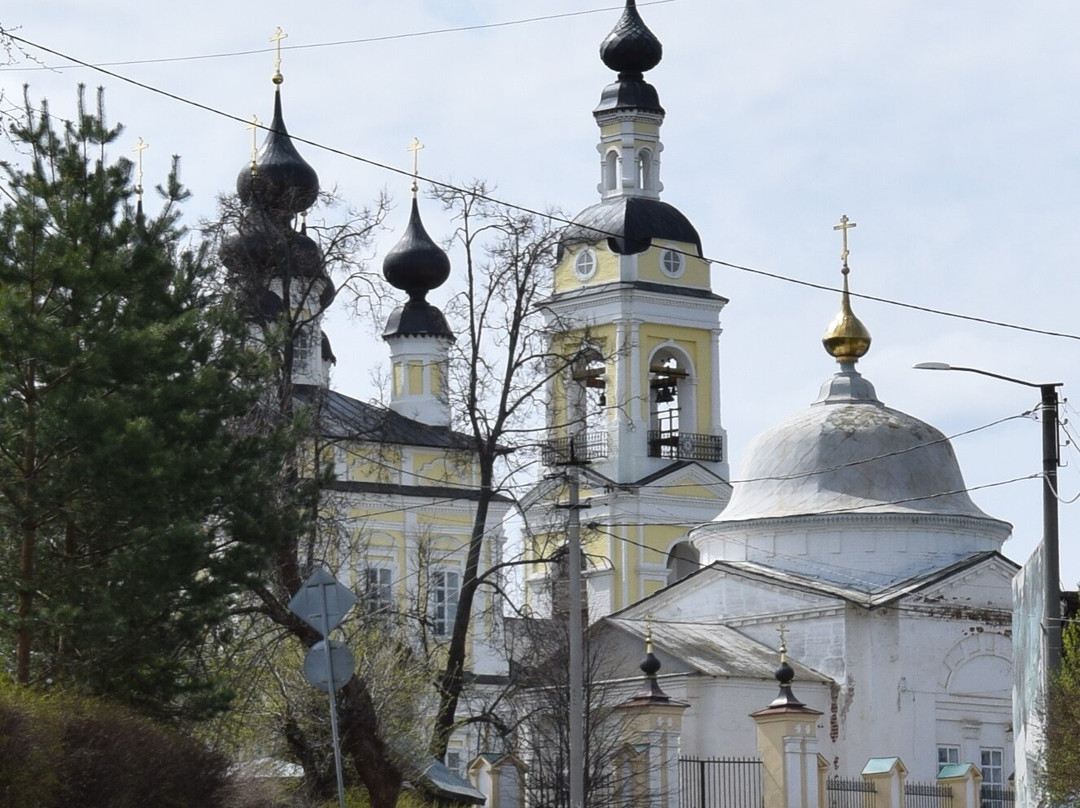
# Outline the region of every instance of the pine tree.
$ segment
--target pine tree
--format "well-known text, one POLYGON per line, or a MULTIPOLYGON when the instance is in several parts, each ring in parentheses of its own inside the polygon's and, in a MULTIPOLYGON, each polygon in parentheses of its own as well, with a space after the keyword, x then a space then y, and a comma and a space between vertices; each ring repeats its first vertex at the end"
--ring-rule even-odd
POLYGON ((134 200, 131 162, 108 157, 122 129, 107 127, 100 92, 97 111, 88 114, 80 88, 77 120, 58 127, 45 105, 35 113, 27 99, 24 121, 11 127, 12 143, 26 155, 20 164, 6 163, 0 238, 0 655, 21 684, 64 685, 131 704, 151 714, 198 716, 223 705, 223 697, 204 676, 197 655, 211 629, 222 624, 232 595, 263 566, 264 547, 275 542, 273 520, 265 505, 281 462, 274 439, 231 428, 257 407, 258 355, 244 349, 244 328, 218 293, 216 269, 205 249, 186 246, 177 206, 188 195, 179 182, 176 162, 164 187, 162 212, 148 219, 134 200))

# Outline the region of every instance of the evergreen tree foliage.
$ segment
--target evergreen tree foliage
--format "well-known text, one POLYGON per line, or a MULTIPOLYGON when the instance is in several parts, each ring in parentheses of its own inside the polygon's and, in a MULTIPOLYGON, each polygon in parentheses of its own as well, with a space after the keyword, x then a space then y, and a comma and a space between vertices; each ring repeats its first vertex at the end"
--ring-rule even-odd
POLYGON ((1061 670, 1050 691, 1046 738, 1046 785, 1052 804, 1066 806, 1080 805, 1080 623, 1071 621, 1064 624, 1062 641, 1063 649, 1061 670))
POLYGON ((245 328, 222 298, 208 250, 186 246, 177 206, 188 195, 179 182, 175 160, 167 182, 157 189, 163 199, 160 213, 149 218, 135 205, 131 162, 109 157, 122 129, 107 126, 100 94, 96 111, 88 112, 80 88, 77 120, 59 125, 44 106, 36 113, 27 99, 24 119, 10 130, 21 160, 4 163, 0 238, 0 660, 19 683, 68 686, 131 704, 149 714, 199 716, 223 706, 225 696, 207 680, 197 654, 211 628, 221 624, 234 591, 264 567, 264 547, 277 540, 266 506, 282 462, 273 438, 233 428, 258 406, 259 356, 244 347, 245 328))

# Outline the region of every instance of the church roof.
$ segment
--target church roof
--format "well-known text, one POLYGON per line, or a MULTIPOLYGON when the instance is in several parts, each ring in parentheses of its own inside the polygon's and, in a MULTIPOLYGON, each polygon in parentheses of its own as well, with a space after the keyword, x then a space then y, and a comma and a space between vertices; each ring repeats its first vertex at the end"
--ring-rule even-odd
POLYGON ((800 516, 854 513, 960 516, 996 522, 972 502, 950 442, 939 430, 908 414, 887 407, 878 400, 872 386, 849 366, 824 384, 821 397, 812 406, 759 435, 749 446, 729 505, 717 519, 718 523, 800 516))
POLYGON ((643 252, 651 246, 653 238, 692 244, 697 248, 698 255, 702 255, 702 246, 699 234, 686 216, 673 206, 658 199, 644 196, 616 196, 587 207, 577 215, 561 236, 560 245, 600 241, 606 238, 611 251, 621 254, 631 254, 643 252))
MULTIPOLYGON (((747 678, 773 680, 777 656, 776 650, 754 640, 730 626, 710 621, 667 622, 656 620, 651 623, 653 643, 656 649, 683 662, 688 666, 708 676, 747 678)), ((603 621, 640 639, 645 639, 648 630, 644 621, 610 616, 603 621)), ((810 668, 795 662, 793 666, 800 681, 831 682, 830 678, 810 668)))
POLYGON ((860 571, 859 580, 851 580, 846 584, 828 580, 820 576, 807 559, 798 559, 803 573, 773 565, 750 561, 715 561, 703 570, 723 570, 770 580, 791 587, 841 599, 871 609, 889 605, 901 599, 986 563, 995 562, 1004 563, 1014 574, 1020 567, 997 551, 985 551, 972 554, 947 565, 930 568, 899 581, 883 578, 878 582, 870 571, 860 571))
POLYGON ((385 443, 389 445, 409 445, 468 450, 474 445, 471 437, 446 427, 429 425, 406 417, 392 410, 367 403, 335 391, 308 385, 295 385, 294 394, 299 403, 313 407, 321 434, 328 438, 385 443))

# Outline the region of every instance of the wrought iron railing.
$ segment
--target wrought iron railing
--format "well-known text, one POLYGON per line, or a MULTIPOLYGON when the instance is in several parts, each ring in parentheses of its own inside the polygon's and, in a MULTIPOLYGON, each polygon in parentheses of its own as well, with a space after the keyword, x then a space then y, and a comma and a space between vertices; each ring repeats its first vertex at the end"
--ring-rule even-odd
POLYGON ((834 777, 826 779, 826 788, 828 808, 875 808, 876 802, 876 789, 873 783, 859 778, 846 778, 834 777))
POLYGON ((648 435, 648 453, 650 457, 718 462, 723 460, 723 436, 681 432, 677 430, 649 430, 648 435))
POLYGON ((980 798, 981 808, 1012 808, 1015 804, 1015 793, 1013 789, 1004 786, 987 784, 982 784, 980 788, 980 798))
POLYGON ((577 461, 590 461, 606 458, 608 454, 608 437, 606 432, 601 431, 580 432, 571 436, 550 439, 544 442, 541 447, 541 460, 545 466, 552 466, 577 461))
POLYGON ((912 782, 904 784, 905 808, 952 808, 953 802, 953 796, 951 787, 934 783, 923 783, 912 782))
POLYGON ((761 808, 764 804, 762 777, 762 761, 751 758, 679 758, 680 782, 680 808, 761 808))

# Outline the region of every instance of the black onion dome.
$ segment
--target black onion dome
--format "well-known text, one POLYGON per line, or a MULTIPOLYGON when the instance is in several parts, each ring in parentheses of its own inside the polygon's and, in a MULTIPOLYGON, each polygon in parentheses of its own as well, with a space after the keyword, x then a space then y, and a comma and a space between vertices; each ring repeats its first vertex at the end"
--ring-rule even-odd
POLYGON ((250 164, 240 171, 237 180, 237 191, 241 201, 247 203, 253 201, 276 212, 294 214, 310 208, 318 198, 319 180, 316 172, 300 155, 288 134, 282 115, 280 89, 275 92, 274 117, 266 137, 255 158, 256 170, 252 172, 250 164))
POLYGON ((384 259, 383 268, 384 277, 393 286, 409 293, 412 302, 422 302, 427 292, 436 288, 446 281, 450 273, 450 261, 445 252, 433 241, 424 228, 420 217, 417 200, 414 198, 407 228, 401 239, 384 259))
POLYGON ((560 241, 560 248, 577 243, 594 243, 606 238, 610 249, 617 254, 634 254, 648 250, 654 238, 693 244, 701 256, 702 250, 700 236, 685 215, 672 205, 649 197, 630 196, 607 199, 584 209, 563 232, 560 241))
POLYGON ((280 227, 262 206, 251 205, 244 212, 236 232, 225 238, 220 249, 220 255, 224 264, 235 274, 263 277, 279 277, 286 274, 298 278, 316 278, 325 277, 324 261, 321 250, 315 241, 302 232, 298 233, 289 227, 280 227))
POLYGON ((659 40, 644 23, 636 9, 635 0, 627 0, 626 6, 622 15, 615 27, 600 45, 600 57, 607 67, 622 74, 641 74, 655 67, 662 60, 662 45, 659 40))
POLYGON ((661 663, 651 650, 648 650, 645 658, 640 665, 640 670, 648 677, 655 677, 661 667, 661 663))
POLYGON ((435 306, 423 299, 411 299, 404 304, 396 308, 389 317, 383 333, 383 339, 398 336, 436 336, 455 342, 455 338, 442 312, 435 306))

